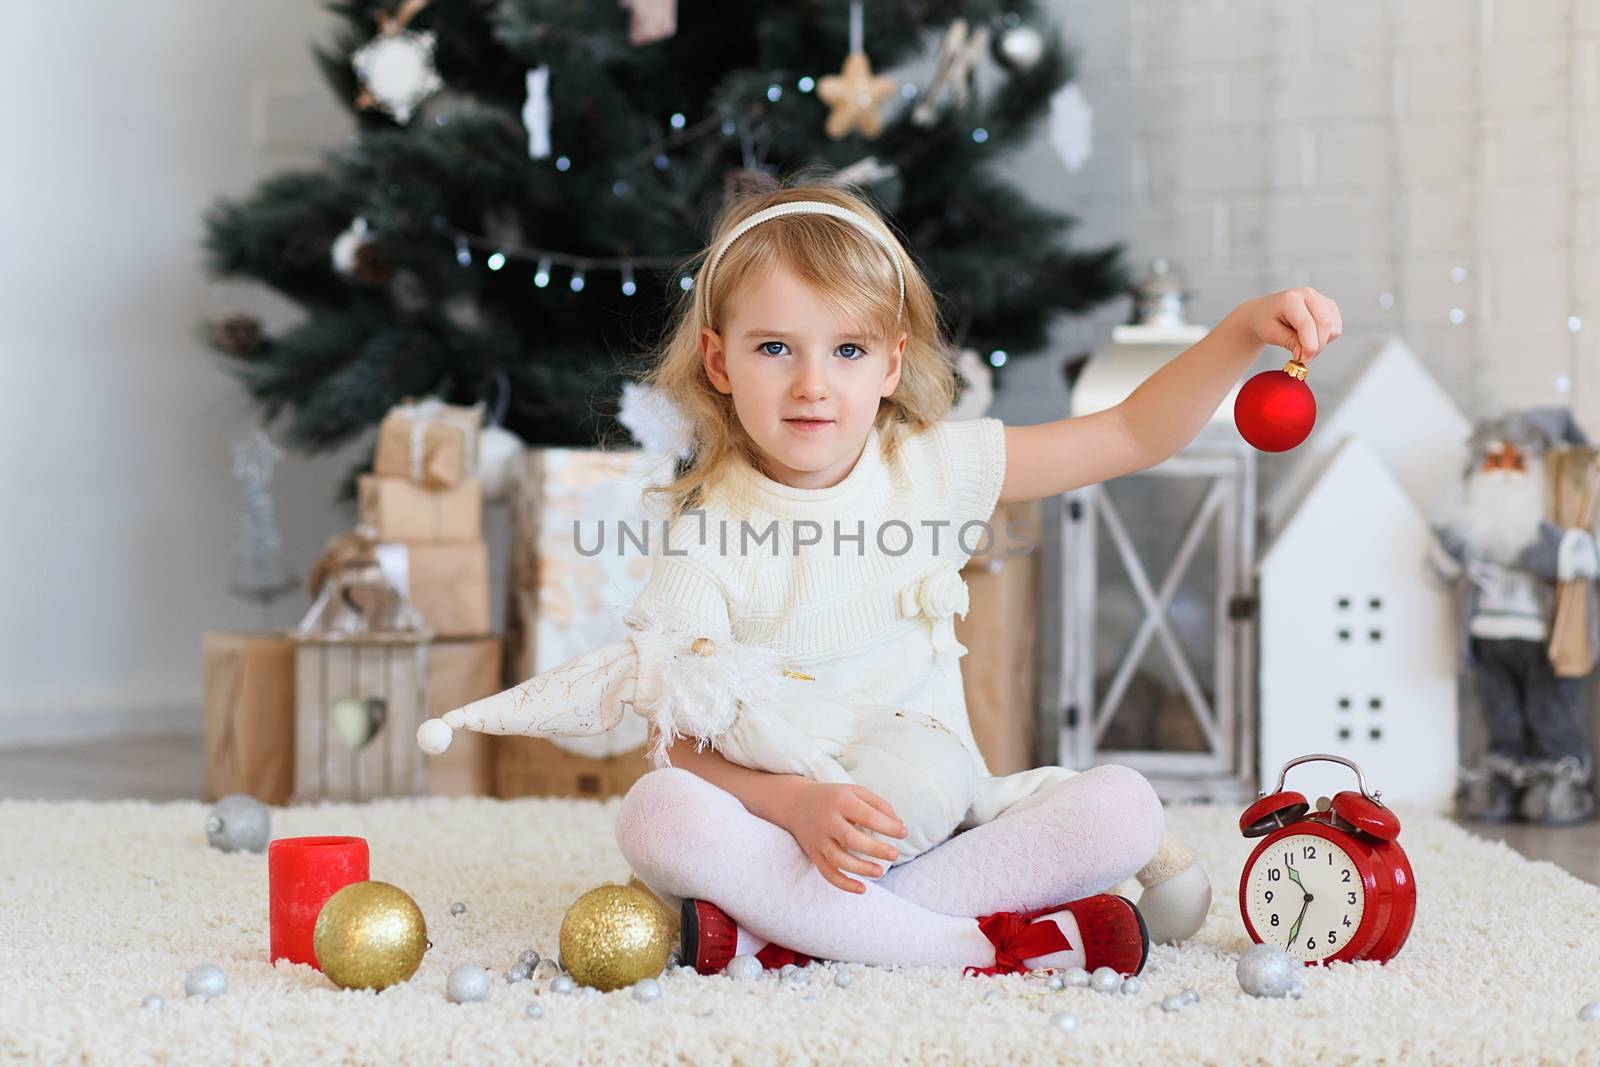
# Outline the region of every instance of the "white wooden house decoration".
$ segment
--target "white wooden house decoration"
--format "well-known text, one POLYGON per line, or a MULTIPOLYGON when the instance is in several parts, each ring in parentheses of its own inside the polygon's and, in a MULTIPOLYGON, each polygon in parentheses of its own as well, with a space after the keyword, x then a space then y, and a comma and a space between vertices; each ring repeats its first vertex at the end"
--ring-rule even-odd
POLYGON ((1326 405, 1311 436, 1286 457, 1290 462, 1272 492, 1266 496, 1264 509, 1270 537, 1281 531, 1338 447, 1349 437, 1358 437, 1372 449, 1424 517, 1437 522, 1443 504, 1459 489, 1466 461, 1470 422, 1403 340, 1392 336, 1371 343, 1351 384, 1339 401, 1326 405))
MULTIPOLYGON (((1364 437, 1349 436, 1336 446, 1264 555, 1260 567, 1260 781, 1268 781, 1287 760, 1313 751, 1343 755, 1361 766, 1368 782, 1383 792, 1383 800, 1446 809, 1451 803, 1458 759, 1456 691, 1457 638, 1450 592, 1429 581, 1423 566, 1432 532, 1411 496, 1364 437)), ((1316 797, 1349 788, 1348 773, 1331 766, 1322 772, 1308 765, 1296 789, 1316 797)))
MULTIPOLYGON (((1233 427, 1231 392, 1195 441, 1179 455, 1151 469, 1065 494, 1060 504, 1060 655, 1055 676, 1041 677, 1045 728, 1059 731, 1058 762, 1077 768, 1115 761, 1142 771, 1164 799, 1202 799, 1234 803, 1254 796, 1254 699, 1252 603, 1256 501, 1256 456, 1233 427)), ((1114 340, 1091 357, 1072 390, 1071 415, 1086 414, 1116 405, 1153 372, 1205 333, 1204 328, 1186 325, 1172 332, 1144 325, 1118 328, 1114 340)), ((1053 657, 1040 658, 1047 673, 1053 657)))
POLYGON ((404 594, 387 581, 377 563, 369 557, 333 570, 295 633, 295 803, 319 801, 360 801, 382 796, 424 794, 427 790, 427 763, 414 735, 427 714, 428 650, 433 634, 404 594))

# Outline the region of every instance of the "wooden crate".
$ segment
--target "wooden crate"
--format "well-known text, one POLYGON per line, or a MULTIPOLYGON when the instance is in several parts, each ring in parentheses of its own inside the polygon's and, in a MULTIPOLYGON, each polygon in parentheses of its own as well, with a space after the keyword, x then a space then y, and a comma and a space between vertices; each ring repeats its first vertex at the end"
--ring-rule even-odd
POLYGON ((624 794, 635 782, 652 768, 645 756, 643 747, 618 755, 601 758, 590 758, 567 751, 547 739, 524 737, 493 737, 491 741, 494 795, 501 798, 528 796, 603 799, 624 794))
POLYGON ((368 635, 336 641, 302 635, 295 653, 295 802, 367 800, 378 796, 419 795, 426 793, 426 759, 415 741, 416 730, 427 714, 428 643, 407 635, 368 635), (332 723, 336 704, 345 700, 372 701, 382 708, 382 721, 367 742, 354 750, 341 741, 332 723))

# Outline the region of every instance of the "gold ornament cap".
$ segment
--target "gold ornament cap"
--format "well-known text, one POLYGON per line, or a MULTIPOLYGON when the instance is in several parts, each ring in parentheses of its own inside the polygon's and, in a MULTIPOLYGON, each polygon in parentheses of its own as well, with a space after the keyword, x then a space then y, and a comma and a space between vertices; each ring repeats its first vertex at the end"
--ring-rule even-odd
POLYGON ((1296 359, 1291 359, 1284 366, 1283 371, 1287 374, 1299 381, 1305 381, 1308 375, 1308 365, 1296 359))

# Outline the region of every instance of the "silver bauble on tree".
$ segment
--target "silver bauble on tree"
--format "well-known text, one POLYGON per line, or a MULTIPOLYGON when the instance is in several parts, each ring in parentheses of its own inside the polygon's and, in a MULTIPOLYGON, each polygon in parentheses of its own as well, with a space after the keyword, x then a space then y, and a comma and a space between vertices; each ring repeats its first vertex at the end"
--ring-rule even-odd
POLYGON ((1042 57, 1044 49, 1044 39, 1038 30, 1030 26, 1021 25, 1003 31, 997 40, 997 51, 1001 62, 1013 71, 1024 72, 1032 70, 1042 57))

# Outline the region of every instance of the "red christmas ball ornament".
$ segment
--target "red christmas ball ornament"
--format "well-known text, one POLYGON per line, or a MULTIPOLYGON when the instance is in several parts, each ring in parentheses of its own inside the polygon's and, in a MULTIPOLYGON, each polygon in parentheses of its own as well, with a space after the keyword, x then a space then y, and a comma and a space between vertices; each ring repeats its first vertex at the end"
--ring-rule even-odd
POLYGON ((1292 359, 1280 370, 1265 371, 1254 376, 1245 383, 1237 395, 1234 410, 1235 422, 1243 438, 1256 449, 1266 452, 1282 452, 1296 447, 1309 435, 1315 424, 1316 414, 1315 398, 1305 381, 1308 371, 1307 365, 1292 359))

